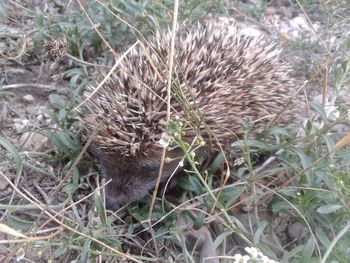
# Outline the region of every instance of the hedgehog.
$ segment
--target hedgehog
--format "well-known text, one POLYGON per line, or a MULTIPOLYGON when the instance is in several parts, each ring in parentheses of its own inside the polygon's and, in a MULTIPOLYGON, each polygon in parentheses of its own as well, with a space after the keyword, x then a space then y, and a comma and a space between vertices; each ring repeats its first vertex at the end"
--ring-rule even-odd
MULTIPOLYGON (((229 25, 221 22, 200 24, 178 29, 175 39, 174 63, 172 74, 172 89, 171 106, 171 116, 175 116, 178 120, 193 124, 185 129, 183 139, 190 143, 197 135, 209 144, 214 150, 225 146, 243 135, 243 124, 246 119, 252 120, 253 125, 251 133, 255 134, 264 130, 273 119, 280 126, 289 126, 295 122, 301 111, 301 106, 285 107, 296 102, 294 81, 290 75, 290 66, 280 59, 280 51, 274 43, 268 43, 261 37, 255 38, 243 36, 235 25, 229 25), (193 115, 198 116, 193 121, 193 115)), ((99 129, 87 150, 97 159, 102 175, 112 180, 106 187, 107 207, 115 209, 121 205, 139 199, 148 193, 155 185, 160 166, 162 153, 164 146, 162 142, 167 124, 166 120, 167 108, 166 98, 167 94, 167 63, 170 51, 171 33, 161 31, 143 45, 135 46, 125 57, 117 68, 99 90, 92 95, 86 103, 87 111, 82 118, 85 123, 83 137, 86 141, 99 125, 99 129)), ((164 163, 161 180, 165 180, 171 176, 177 168, 183 152, 176 148, 167 151, 166 157, 175 161, 164 163)))

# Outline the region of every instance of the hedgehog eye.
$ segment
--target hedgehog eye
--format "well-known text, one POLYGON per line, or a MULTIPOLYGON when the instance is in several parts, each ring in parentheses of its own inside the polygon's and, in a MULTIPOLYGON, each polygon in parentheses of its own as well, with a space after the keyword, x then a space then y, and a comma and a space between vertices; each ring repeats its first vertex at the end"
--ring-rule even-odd
POLYGON ((160 166, 154 163, 145 163, 141 165, 141 172, 146 174, 147 175, 152 175, 153 177, 154 173, 158 173, 159 167, 160 166))

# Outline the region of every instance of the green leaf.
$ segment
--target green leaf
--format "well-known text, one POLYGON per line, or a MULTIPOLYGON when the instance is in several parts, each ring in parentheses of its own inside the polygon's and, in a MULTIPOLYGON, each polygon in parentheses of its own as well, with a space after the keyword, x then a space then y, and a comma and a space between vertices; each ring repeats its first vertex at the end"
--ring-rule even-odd
POLYGON ((342 85, 348 72, 350 68, 350 60, 346 60, 342 62, 340 67, 339 67, 335 70, 336 88, 337 92, 339 93, 342 87, 342 85))
POLYGON ((300 245, 296 247, 289 251, 284 254, 282 259, 281 262, 282 263, 297 262, 299 261, 291 261, 291 259, 295 257, 295 258, 299 258, 298 256, 303 250, 304 252, 304 245, 300 245))
POLYGON ((219 168, 223 162, 224 160, 224 158, 223 153, 220 152, 215 158, 212 162, 209 168, 209 172, 208 170, 209 175, 213 175, 219 168))
POLYGON ((313 186, 315 181, 315 177, 313 175, 312 168, 310 169, 307 168, 309 168, 311 164, 311 163, 308 156, 303 153, 299 151, 295 150, 295 151, 298 155, 302 165, 303 170, 307 169, 308 169, 307 171, 305 172, 307 180, 309 186, 313 186))
POLYGON ((107 220, 106 215, 105 208, 103 204, 101 196, 97 193, 95 193, 94 196, 94 201, 96 209, 102 224, 106 227, 107 225, 107 220))
POLYGON ((326 205, 322 206, 317 209, 317 212, 323 214, 329 214, 334 212, 342 208, 343 208, 343 206, 338 204, 333 204, 335 205, 326 205))
POLYGON ((68 194, 72 194, 76 192, 79 187, 79 185, 74 183, 69 183, 67 184, 62 187, 62 191, 68 194))
POLYGON ((219 197, 219 202, 222 204, 227 208, 231 206, 243 192, 245 189, 245 187, 239 186, 234 186, 236 187, 231 187, 223 189, 219 197))
POLYGON ((310 238, 310 239, 307 244, 306 244, 300 260, 301 263, 309 263, 314 251, 315 247, 315 242, 313 238, 310 238))
POLYGON ((227 237, 231 235, 232 235, 232 231, 225 231, 221 233, 216 237, 216 238, 213 243, 213 246, 216 250, 220 245, 226 238, 227 237))
POLYGON ((199 180, 196 176, 192 176, 188 175, 190 176, 184 176, 180 178, 179 179, 177 183, 178 186, 185 190, 194 192, 198 193, 202 193, 203 191, 203 186, 202 186, 200 181, 199 180))
POLYGON ((329 123, 328 122, 328 119, 326 114, 323 108, 320 104, 313 102, 309 102, 310 107, 320 115, 325 124, 329 123))
POLYGON ((60 141, 66 146, 70 149, 73 150, 77 149, 79 147, 71 136, 68 132, 63 131, 63 132, 58 134, 60 141))
POLYGON ((193 228, 196 230, 198 230, 204 225, 205 221, 204 222, 205 218, 205 215, 202 213, 199 214, 198 213, 193 224, 193 228))
POLYGON ((88 240, 85 240, 80 256, 81 256, 79 262, 83 263, 87 262, 91 262, 89 260, 89 250, 91 242, 91 239, 86 239, 88 240))
POLYGON ((31 230, 35 226, 34 222, 26 220, 24 220, 9 213, 8 213, 6 217, 6 221, 8 226, 13 228, 17 230, 27 231, 31 230))
POLYGON ((23 161, 16 148, 6 139, 0 136, 0 145, 1 145, 12 155, 15 160, 17 169, 19 169, 21 166, 23 161))
POLYGON ((259 226, 254 235, 254 244, 258 244, 260 243, 260 239, 263 234, 264 231, 268 224, 268 222, 266 221, 262 221, 258 222, 258 224, 259 226))
POLYGON ((329 247, 331 243, 331 241, 330 241, 325 233, 319 230, 317 232, 316 230, 316 235, 317 237, 320 241, 324 247, 329 247))
POLYGON ((61 256, 62 256, 67 252, 67 248, 64 243, 63 245, 57 248, 53 253, 53 258, 55 258, 55 259, 60 257, 61 256))
POLYGON ((59 95, 55 94, 51 94, 49 97, 50 102, 54 108, 59 109, 64 109, 66 107, 66 103, 59 95))

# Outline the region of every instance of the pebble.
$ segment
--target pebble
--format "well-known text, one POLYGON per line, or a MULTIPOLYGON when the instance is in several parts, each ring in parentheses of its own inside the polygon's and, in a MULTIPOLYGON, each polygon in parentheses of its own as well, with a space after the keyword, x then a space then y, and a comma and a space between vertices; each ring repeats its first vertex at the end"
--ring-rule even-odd
POLYGON ((23 133, 20 139, 20 144, 22 145, 22 149, 28 151, 33 151, 31 150, 38 151, 44 149, 48 142, 48 138, 40 133, 26 132, 24 133, 23 133))
POLYGON ((44 149, 46 146, 48 142, 48 137, 45 136, 39 133, 35 133, 33 136, 34 147, 34 151, 38 151, 44 149))
POLYGON ((28 94, 24 96, 23 95, 22 100, 25 102, 30 103, 34 101, 34 97, 30 94, 28 94))
POLYGON ((24 120, 21 120, 21 124, 25 126, 29 125, 30 124, 30 120, 26 119, 22 119, 24 120))
POLYGON ((288 226, 287 234, 290 241, 299 241, 302 237, 306 229, 304 225, 298 222, 294 222, 288 226))
POLYGON ((2 191, 6 189, 9 184, 5 179, 1 178, 0 179, 0 191, 2 191))

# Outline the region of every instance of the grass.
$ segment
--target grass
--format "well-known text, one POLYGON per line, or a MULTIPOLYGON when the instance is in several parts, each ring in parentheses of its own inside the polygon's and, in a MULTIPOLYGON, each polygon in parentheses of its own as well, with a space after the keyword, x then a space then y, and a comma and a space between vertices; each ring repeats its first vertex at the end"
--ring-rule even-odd
MULTIPOLYGON (((15 127, 1 126, 0 141, 0 181, 7 185, 1 193, 0 201, 1 261, 8 262, 15 257, 33 261, 41 259, 53 262, 66 262, 74 260, 81 262, 117 262, 122 258, 131 262, 159 262, 160 258, 165 262, 198 262, 198 248, 205 244, 222 256, 222 262, 232 262, 234 254, 244 253, 244 246, 258 247, 266 256, 282 262, 348 262, 350 237, 348 220, 350 212, 349 102, 343 97, 348 96, 350 61, 347 53, 350 43, 345 31, 332 44, 331 39, 337 24, 349 26, 350 22, 345 14, 349 7, 346 1, 324 3, 306 1, 290 1, 294 13, 310 15, 324 24, 324 29, 317 34, 324 42, 301 39, 289 40, 289 48, 285 53, 297 76, 306 78, 306 88, 310 97, 320 94, 327 99, 309 105, 314 115, 302 125, 302 135, 296 138, 290 131, 273 127, 253 140, 248 137, 250 127, 248 122, 246 129, 247 136, 234 143, 226 155, 219 154, 203 169, 203 160, 192 150, 201 143, 189 145, 182 140, 181 133, 182 126, 176 122, 168 124, 170 137, 184 152, 189 165, 185 174, 177 181, 177 192, 153 199, 148 197, 128 205, 116 213, 106 211, 104 201, 104 185, 90 159, 83 157, 84 150, 80 143, 81 125, 76 107, 83 101, 82 95, 86 87, 102 80, 97 67, 77 63, 66 57, 59 62, 54 81, 54 90, 49 92, 42 114, 48 122, 30 118, 31 124, 18 131, 15 127), (27 150, 19 139, 25 133, 43 135, 50 140, 43 149, 27 150), (285 230, 278 230, 283 224, 292 225, 299 222, 300 235, 291 240, 285 230), (237 158, 230 171, 225 168, 225 160, 230 154, 237 158), (261 169, 261 164, 270 156, 276 159, 261 169)), ((0 3, 0 34, 2 73, 0 77, 0 112, 8 111, 23 118, 26 105, 19 109, 13 105, 5 106, 5 101, 11 102, 19 93, 20 87, 7 82, 12 74, 8 67, 23 68, 36 65, 35 71, 39 77, 48 73, 39 74, 43 41, 64 36, 68 39, 68 53, 83 61, 111 67, 114 52, 121 53, 137 39, 149 36, 155 27, 167 25, 171 28, 174 1, 110 1, 108 7, 101 1, 72 2, 61 5, 48 3, 47 11, 21 1, 12 0, 0 3), (131 30, 126 22, 136 27, 131 30)), ((230 13, 230 5, 224 1, 180 1, 178 20, 193 23, 209 13, 230 13)), ((240 8, 244 15, 260 23, 269 3, 264 0, 258 9, 237 1, 235 8, 240 8)))

